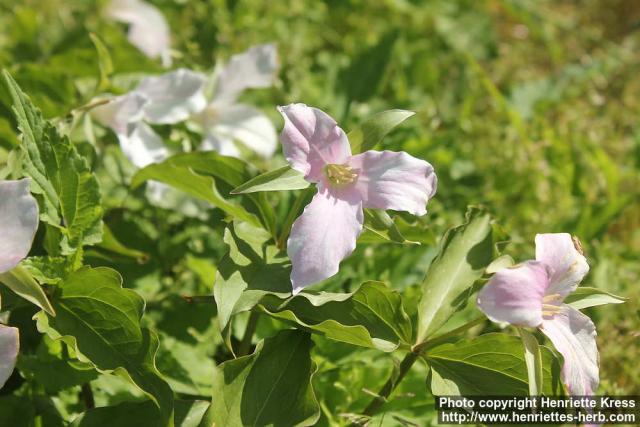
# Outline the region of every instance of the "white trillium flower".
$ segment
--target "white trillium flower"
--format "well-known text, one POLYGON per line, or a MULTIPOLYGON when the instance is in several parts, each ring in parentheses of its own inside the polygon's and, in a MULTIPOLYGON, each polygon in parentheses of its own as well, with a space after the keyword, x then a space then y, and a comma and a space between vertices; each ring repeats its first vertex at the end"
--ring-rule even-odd
MULTIPOLYGON (((29 191, 29 178, 16 181, 0 181, 0 273, 4 273, 16 267, 20 261, 27 256, 32 244, 38 225, 38 204, 29 191)), ((19 348, 19 332, 17 328, 0 325, 0 389, 4 386, 14 369, 19 348)))
POLYGON ((170 45, 170 28, 164 16, 158 8, 142 0, 112 0, 106 10, 106 16, 113 20, 125 23, 129 25, 128 34, 127 36, 129 41, 148 57, 152 58, 156 58, 160 57, 163 65, 167 67, 171 66, 170 45))

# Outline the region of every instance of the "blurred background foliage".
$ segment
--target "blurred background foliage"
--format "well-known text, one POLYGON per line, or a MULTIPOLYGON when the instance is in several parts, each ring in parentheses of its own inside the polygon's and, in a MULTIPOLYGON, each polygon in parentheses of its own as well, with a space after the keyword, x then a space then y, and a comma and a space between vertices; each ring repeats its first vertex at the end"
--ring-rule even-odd
MULTIPOLYGON (((415 285, 421 281, 438 239, 445 229, 462 221, 467 204, 486 204, 512 243, 505 250, 517 260, 533 258, 535 232, 569 232, 581 238, 592 269, 584 284, 631 298, 628 303, 588 310, 597 325, 601 362, 602 393, 640 394, 640 373, 637 362, 640 333, 640 127, 640 3, 632 0, 326 0, 322 1, 198 0, 153 0, 167 18, 172 29, 174 66, 211 71, 217 62, 258 43, 276 42, 280 57, 280 73, 276 87, 244 94, 282 127, 274 106, 299 101, 326 110, 347 130, 375 112, 393 108, 411 109, 418 113, 383 141, 382 148, 407 151, 434 164, 440 184, 427 216, 418 220, 423 246, 361 245, 326 286, 348 288, 368 279, 383 279, 404 292, 409 313, 420 297, 415 285)), ((147 300, 146 320, 160 330, 162 338, 160 369, 169 375, 174 389, 189 396, 208 396, 207 381, 215 359, 224 359, 222 342, 211 321, 216 309, 186 301, 179 296, 210 293, 217 260, 224 254, 222 213, 213 211, 196 218, 149 206, 141 189, 132 192, 127 185, 134 170, 120 152, 115 137, 97 125, 88 132, 86 123, 71 128, 74 110, 97 96, 98 54, 88 34, 95 33, 106 45, 115 67, 110 92, 125 92, 138 75, 162 73, 160 64, 146 58, 127 42, 125 27, 105 20, 101 14, 106 2, 79 0, 0 0, 0 65, 7 68, 45 114, 72 130, 73 141, 91 158, 100 177, 108 227, 129 251, 99 248, 88 254, 91 263, 115 266, 125 277, 125 285, 137 289, 147 300)), ((323 409, 323 423, 342 423, 365 406, 393 366, 390 357, 316 338, 315 357, 320 369, 314 378, 323 409)), ((433 412, 425 391, 424 374, 415 369, 400 390, 384 423, 424 422, 433 412)), ((0 93, 0 163, 8 161, 8 152, 17 141, 8 95, 4 86, 0 93)), ((48 351, 56 358, 53 346, 38 339, 25 306, 23 353, 48 351), (27 344, 30 329, 35 342, 27 344)), ((93 383, 100 404, 117 402, 120 382, 102 377, 93 383)), ((197 144, 197 137, 178 127, 160 129, 169 144, 182 147, 197 144)), ((60 391, 53 403, 72 412, 77 395, 60 391)), ((294 194, 272 194, 281 217, 285 216, 294 194)), ((260 319, 258 335, 271 335, 275 320, 260 319)), ((269 163, 257 163, 264 170, 284 164, 280 154, 269 163)), ((12 393, 10 384, 1 393, 12 393)))

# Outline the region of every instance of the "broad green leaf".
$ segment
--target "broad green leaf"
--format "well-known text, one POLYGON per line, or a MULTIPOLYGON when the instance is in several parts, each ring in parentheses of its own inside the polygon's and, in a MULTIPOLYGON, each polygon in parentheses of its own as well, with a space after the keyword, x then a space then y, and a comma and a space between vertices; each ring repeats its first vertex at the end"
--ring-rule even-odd
POLYGON ((576 290, 569 294, 564 301, 566 303, 577 309, 581 309, 608 304, 620 304, 628 301, 628 298, 617 296, 597 288, 587 287, 578 287, 576 290))
POLYGON ((486 268, 485 273, 489 274, 493 274, 499 271, 499 270, 513 266, 515 262, 511 256, 507 255, 502 255, 491 262, 486 268))
POLYGON ((133 249, 127 247, 120 242, 115 236, 109 227, 104 223, 103 232, 103 238, 102 242, 97 245, 98 248, 106 250, 122 256, 133 258, 140 261, 144 261, 148 259, 148 255, 143 252, 133 249))
MULTIPOLYGON (((81 414, 75 418, 71 424, 71 427, 133 427, 161 425, 157 410, 152 401, 145 401, 143 402, 126 402, 113 406, 108 406, 91 409, 81 414)), ((176 427, 197 427, 201 421, 203 416, 210 404, 209 402, 200 400, 175 400, 175 414, 174 419, 176 427)))
POLYGON ((218 320, 221 331, 226 328, 232 315, 253 308, 265 295, 272 293, 284 298, 291 295, 292 289, 289 276, 291 269, 287 256, 274 246, 270 235, 263 230, 246 223, 235 222, 226 229, 224 235, 224 242, 229 246, 229 251, 220 262, 214 285, 214 295, 218 310, 218 320))
POLYGON ((258 308, 274 317, 297 325, 331 339, 365 347, 376 348, 383 351, 392 351, 402 344, 409 345, 412 337, 411 323, 403 307, 400 295, 381 282, 364 282, 354 293, 331 293, 327 292, 313 293, 303 292, 284 301, 276 296, 268 295, 261 300, 258 308))
POLYGON ((84 267, 65 278, 59 286, 59 291, 53 298, 52 302, 57 314, 54 318, 41 312, 36 315, 38 330, 54 339, 62 339, 76 351, 80 360, 92 363, 99 371, 107 373, 113 372, 131 382, 143 391, 157 406, 164 425, 171 425, 173 414, 173 394, 167 383, 163 380, 155 366, 155 357, 158 347, 158 338, 155 333, 139 326, 144 306, 144 300, 134 291, 122 288, 122 279, 116 271, 105 267, 95 268, 84 267))
POLYGON ((0 425, 4 426, 19 427, 32 427, 35 416, 35 408, 32 403, 32 399, 28 397, 17 396, 13 395, 7 395, 5 396, 0 396, 0 425))
POLYGON ((264 173, 253 178, 232 190, 231 194, 244 194, 256 192, 269 191, 296 190, 304 189, 310 186, 309 182, 305 180, 303 175, 289 166, 284 167, 264 173))
POLYGON ((46 311, 50 315, 55 316, 55 311, 41 287, 27 270, 20 266, 18 266, 7 272, 0 274, 0 282, 3 283, 15 293, 46 311))
POLYGON ((379 209, 364 209, 364 215, 365 219, 364 226, 365 232, 360 237, 358 241, 368 243, 374 243, 380 241, 388 241, 403 244, 421 244, 418 242, 407 240, 403 235, 391 217, 386 211, 379 209))
POLYGON ((455 312, 466 299, 467 294, 476 280, 480 278, 493 257, 493 245, 491 221, 490 215, 484 210, 473 207, 467 212, 465 224, 449 229, 441 241, 439 251, 429 267, 424 281, 422 285, 423 294, 419 304, 418 311, 419 318, 417 344, 422 343, 442 326, 455 312))
POLYGON ((107 48, 98 36, 91 32, 89 35, 95 47, 98 54, 99 74, 99 81, 97 89, 99 91, 105 91, 110 87, 109 78, 114 71, 111 57, 107 48))
POLYGON ((63 254, 71 254, 84 245, 90 245, 100 242, 102 235, 102 217, 103 213, 99 185, 87 163, 66 136, 61 136, 51 123, 43 119, 41 112, 31 102, 18 86, 8 72, 4 71, 5 80, 12 97, 14 110, 22 136, 21 149, 22 170, 24 175, 32 178, 31 190, 37 195, 40 206, 41 220, 61 230, 62 236, 61 246, 63 254))
POLYGON ((200 427, 222 426, 229 427, 258 426, 310 426, 315 424, 320 415, 320 409, 312 388, 311 379, 315 366, 310 357, 312 342, 308 333, 292 330, 285 330, 278 333, 275 337, 266 339, 258 344, 253 354, 223 363, 217 367, 214 380, 212 403, 200 427))
POLYGON ((531 396, 539 396, 543 387, 543 381, 542 356, 540 346, 535 336, 530 333, 526 330, 522 328, 518 328, 524 349, 524 356, 528 374, 529 394, 531 396))
MULTIPOLYGON (((428 351, 424 357, 431 369, 431 390, 434 395, 516 395, 525 396, 529 395, 528 375, 522 343, 519 338, 501 333, 490 333, 471 339, 440 345, 428 351)), ((550 350, 541 346, 541 357, 544 382, 540 391, 546 395, 556 395, 562 390, 559 379, 559 363, 550 350)))
POLYGON ((349 132, 348 136, 353 155, 372 149, 391 131, 407 119, 415 115, 415 112, 397 109, 393 109, 378 113, 370 117, 363 122, 356 128, 349 132))
POLYGON ((226 185, 232 188, 237 187, 251 178, 247 164, 240 160, 220 155, 214 152, 199 152, 174 155, 163 162, 150 165, 138 171, 132 179, 131 186, 136 188, 146 181, 151 180, 159 181, 178 189, 192 196, 205 201, 222 210, 234 218, 256 225, 261 225, 260 221, 250 209, 257 210, 262 218, 266 229, 274 234, 275 220, 273 211, 262 194, 252 194, 247 196, 248 201, 252 201, 252 207, 237 200, 228 199, 228 194, 220 190, 217 180, 221 180, 226 185))

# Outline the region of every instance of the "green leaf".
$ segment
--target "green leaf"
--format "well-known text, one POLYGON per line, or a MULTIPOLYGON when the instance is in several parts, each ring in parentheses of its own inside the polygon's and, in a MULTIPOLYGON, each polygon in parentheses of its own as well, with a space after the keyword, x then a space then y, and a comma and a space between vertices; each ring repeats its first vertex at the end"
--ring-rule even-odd
MULTIPOLYGON (((109 406, 91 409, 81 414, 73 420, 70 427, 110 427, 114 426, 123 427, 135 427, 161 425, 155 405, 150 401, 142 402, 126 402, 113 406, 109 406)), ((203 416, 209 406, 209 402, 200 400, 175 400, 175 414, 174 419, 176 427, 197 427, 202 419, 203 416)))
MULTIPOLYGON (((508 395, 525 396, 529 394, 528 375, 522 343, 519 338, 501 333, 490 333, 471 339, 462 340, 455 343, 447 343, 429 350, 424 357, 431 368, 431 390, 434 395, 508 395)), ((546 395, 557 395, 562 390, 559 378, 560 364, 549 349, 541 347, 542 368, 544 375, 544 382, 540 391, 546 395)))
POLYGON ((372 149, 391 131, 407 119, 416 114, 412 111, 394 109, 378 113, 370 117, 363 122, 356 128, 349 132, 348 136, 353 155, 372 149))
POLYGON ((582 309, 590 307, 611 304, 620 304, 628 301, 628 298, 617 296, 600 289, 591 287, 583 287, 581 286, 567 296, 564 302, 577 309, 582 309))
POLYGON ((490 263, 493 257, 493 245, 491 221, 490 215, 484 210, 473 207, 467 212, 465 224, 451 229, 446 233, 441 242, 439 251, 429 267, 422 288, 423 294, 419 304, 418 311, 419 318, 417 344, 421 343, 439 329, 457 310, 466 299, 468 293, 475 281, 481 277, 485 269, 490 263))
MULTIPOLYGON (((255 214, 249 211, 250 207, 236 200, 230 200, 219 188, 216 178, 232 188, 239 186, 251 178, 247 164, 239 159, 223 156, 213 152, 199 152, 174 155, 163 162, 150 165, 138 171, 132 179, 131 186, 136 188, 146 181, 151 180, 159 181, 178 189, 192 196, 205 201, 222 210, 234 218, 260 226, 261 222, 255 214)), ((273 211, 263 195, 250 194, 247 199, 252 202, 252 209, 257 211, 261 216, 266 229, 274 234, 275 222, 273 211)))
POLYGON ((110 54, 107 48, 98 36, 91 32, 89 35, 95 47, 98 54, 99 73, 99 81, 97 91, 104 91, 108 89, 110 85, 109 78, 113 74, 114 70, 110 54))
POLYGON ((0 396, 0 425, 4 426, 19 427, 32 427, 35 416, 35 409, 30 398, 12 395, 0 396))
POLYGON ((41 287, 27 270, 20 266, 18 266, 7 272, 0 274, 0 281, 10 288, 13 292, 44 310, 50 315, 55 316, 55 311, 41 287))
POLYGON ((141 262, 148 260, 149 256, 144 252, 127 247, 120 242, 116 237, 108 226, 104 223, 103 232, 103 241, 97 245, 98 248, 103 249, 116 254, 135 259, 141 262))
POLYGON ((276 296, 267 295, 260 301, 259 308, 273 317, 284 320, 334 340, 389 352, 395 350, 401 344, 409 345, 412 337, 411 323, 403 307, 400 295, 381 282, 364 282, 354 293, 331 293, 327 292, 313 293, 303 292, 284 301, 276 296))
POLYGON ((232 190, 231 194, 244 194, 256 192, 272 191, 293 190, 304 189, 310 186, 309 182, 305 180, 303 174, 293 169, 289 165, 264 173, 253 178, 232 190))
POLYGON ((254 426, 310 426, 315 424, 320 415, 320 409, 312 388, 311 379, 315 366, 310 357, 312 342, 309 335, 301 331, 283 330, 274 337, 260 342, 253 354, 223 363, 217 367, 214 380, 212 403, 201 426, 220 426, 231 427, 254 426))
POLYGON ((539 396, 543 387, 543 381, 542 356, 540 346, 534 335, 522 328, 518 328, 524 349, 524 353, 528 376, 529 392, 529 396, 539 396))
POLYGON ((379 209, 364 209, 364 216, 365 220, 364 225, 365 233, 362 234, 359 239, 360 242, 372 243, 381 241, 384 242, 386 241, 403 244, 421 244, 418 242, 412 241, 405 238, 392 218, 386 211, 379 209))
POLYGON ((273 245, 270 235, 263 230, 246 223, 235 222, 226 229, 224 235, 224 241, 229 247, 229 251, 219 263, 214 288, 214 295, 218 310, 218 320, 221 331, 226 328, 232 315, 249 310, 255 306, 265 294, 273 293, 283 298, 291 295, 292 289, 289 276, 291 270, 288 257, 273 245))
POLYGON ((486 274, 493 274, 504 268, 512 267, 515 263, 512 257, 508 255, 502 255, 491 262, 487 267, 485 271, 486 274))
POLYGON ((163 380, 155 366, 155 357, 158 347, 158 338, 155 333, 139 326, 144 306, 144 300, 134 291, 122 288, 122 279, 116 271, 105 267, 95 268, 84 267, 65 278, 59 286, 59 292, 53 297, 53 306, 57 312, 57 317, 50 317, 41 312, 36 315, 38 330, 48 335, 53 339, 62 339, 76 351, 80 360, 91 363, 100 371, 106 373, 114 373, 131 382, 143 391, 157 406, 164 425, 171 425, 173 414, 173 394, 167 383, 163 380))
POLYGON ((71 254, 84 245, 90 245, 100 242, 102 235, 102 220, 103 212, 98 181, 86 162, 66 136, 61 136, 51 123, 44 120, 41 113, 31 102, 18 86, 9 73, 5 69, 4 77, 12 97, 14 110, 22 136, 21 149, 22 168, 24 175, 32 178, 31 190, 37 195, 41 210, 40 219, 54 227, 59 228, 62 233, 61 249, 63 254, 71 254))

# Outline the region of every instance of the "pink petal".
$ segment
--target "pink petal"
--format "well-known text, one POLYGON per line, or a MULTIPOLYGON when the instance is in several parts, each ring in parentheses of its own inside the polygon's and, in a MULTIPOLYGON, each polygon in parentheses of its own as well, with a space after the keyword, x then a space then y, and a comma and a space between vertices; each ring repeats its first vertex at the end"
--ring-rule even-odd
POLYGON ((349 160, 349 164, 358 174, 356 186, 361 195, 363 202, 363 206, 368 208, 389 209, 409 212, 416 215, 425 215, 427 201, 436 193, 437 179, 433 168, 428 162, 416 158, 404 152, 378 151, 368 151, 354 156, 349 160))
POLYGON ((596 332, 594 323, 585 315, 574 308, 563 304, 561 312, 556 314, 550 319, 544 319, 541 330, 552 342, 555 347, 562 355, 564 359, 564 363, 561 374, 563 381, 572 395, 592 395, 598 387, 599 379, 599 358, 596 341, 596 332))
POLYGON ((535 261, 529 261, 512 267, 503 269, 494 274, 486 285, 480 290, 477 300, 477 306, 494 322, 506 322, 514 325, 536 327, 543 322, 542 309, 542 302, 548 283, 548 272, 545 264, 535 261))
POLYGON ((192 115, 201 111, 206 107, 207 103, 203 88, 206 79, 203 75, 184 68, 182 68, 162 75, 144 78, 134 91, 145 96, 149 101, 144 110, 145 117, 150 124, 173 124, 187 119, 192 115))
POLYGON ((17 328, 0 325, 0 389, 4 386, 6 382, 11 375, 14 369, 19 349, 19 331, 17 328))
POLYGON ((271 86, 275 79, 278 67, 277 54, 276 48, 274 44, 266 44, 252 47, 243 53, 232 56, 228 64, 224 67, 219 76, 216 83, 216 90, 213 102, 216 104, 224 104, 233 103, 242 91, 249 88, 265 88, 271 86))
POLYGON ((38 204, 29 191, 29 178, 16 181, 0 181, 0 274, 12 269, 23 259, 27 256, 31 247, 39 223, 38 210, 38 204))
POLYGON ((170 65, 170 57, 167 55, 170 47, 170 31, 169 26, 164 16, 159 9, 152 5, 141 0, 112 0, 106 11, 108 17, 116 21, 129 24, 128 37, 129 41, 147 56, 151 58, 161 57, 166 66, 170 65))
POLYGON ((570 234, 566 233, 554 233, 550 234, 539 234, 535 236, 536 250, 536 260, 543 262, 549 266, 551 272, 549 289, 547 290, 548 294, 559 294, 564 298, 576 288, 587 273, 589 269, 586 259, 576 248, 570 234))
POLYGON ((340 262, 354 251, 356 245, 356 241, 363 228, 363 212, 361 204, 358 200, 337 198, 324 188, 317 193, 299 218, 294 222, 287 245, 288 254, 292 262, 292 269, 291 278, 294 295, 305 287, 335 275, 338 271, 340 262))
POLYGON ((312 182, 318 182, 323 180, 323 169, 326 164, 345 164, 351 155, 351 151, 346 134, 329 115, 318 109, 301 104, 291 104, 277 108, 284 118, 285 124, 281 136, 285 158, 293 168, 304 174, 306 179, 312 182))

